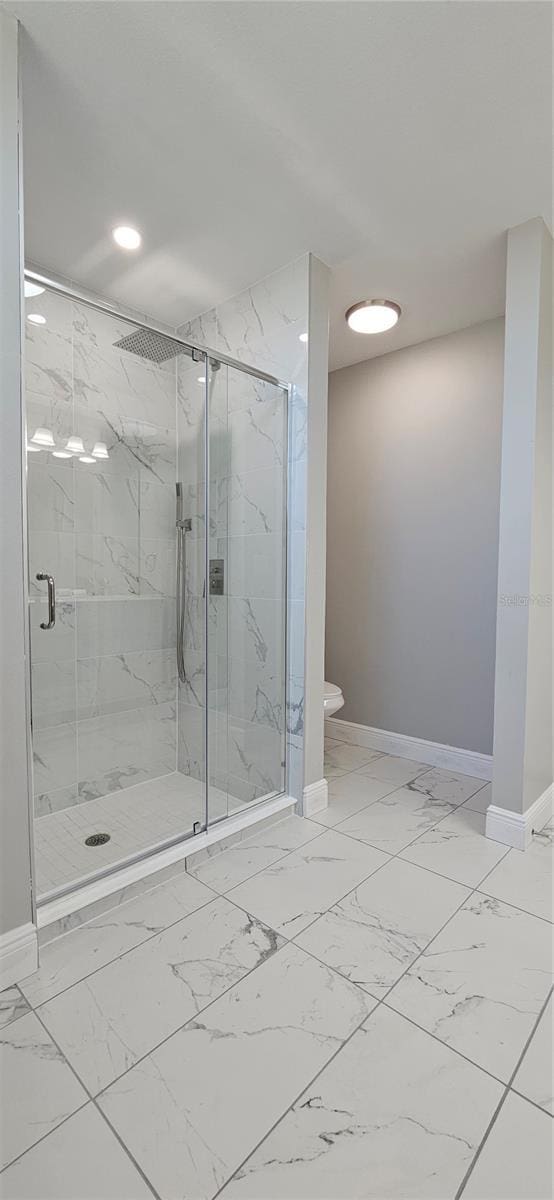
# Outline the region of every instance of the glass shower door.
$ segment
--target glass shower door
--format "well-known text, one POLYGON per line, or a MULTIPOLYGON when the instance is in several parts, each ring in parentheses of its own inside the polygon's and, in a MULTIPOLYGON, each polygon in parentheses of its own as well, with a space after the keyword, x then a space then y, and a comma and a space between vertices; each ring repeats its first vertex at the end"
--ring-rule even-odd
POLYGON ((286 661, 286 526, 287 390, 237 368, 211 362, 208 377, 208 481, 209 538, 207 549, 207 771, 209 824, 285 789, 286 661))

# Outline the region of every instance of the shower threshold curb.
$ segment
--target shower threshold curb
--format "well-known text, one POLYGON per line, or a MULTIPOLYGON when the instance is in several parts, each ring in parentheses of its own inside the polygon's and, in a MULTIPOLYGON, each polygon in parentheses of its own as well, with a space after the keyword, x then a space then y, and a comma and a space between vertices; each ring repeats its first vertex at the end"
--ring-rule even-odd
POLYGON ((253 808, 227 818, 208 830, 151 854, 127 866, 122 867, 40 905, 37 911, 37 924, 39 932, 81 910, 99 904, 118 893, 162 872, 202 851, 206 850, 273 816, 297 805, 297 800, 287 795, 281 796, 259 803, 253 808))

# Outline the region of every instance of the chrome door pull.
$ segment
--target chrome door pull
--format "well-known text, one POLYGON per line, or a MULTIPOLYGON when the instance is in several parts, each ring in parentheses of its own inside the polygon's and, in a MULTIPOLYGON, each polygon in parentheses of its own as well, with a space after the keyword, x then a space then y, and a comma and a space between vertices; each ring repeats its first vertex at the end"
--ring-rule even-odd
POLYGON ((46 573, 37 573, 36 577, 37 581, 47 581, 48 591, 48 622, 40 622, 40 628, 44 630, 48 630, 54 627, 56 618, 55 613, 56 607, 55 584, 54 578, 50 575, 46 573))

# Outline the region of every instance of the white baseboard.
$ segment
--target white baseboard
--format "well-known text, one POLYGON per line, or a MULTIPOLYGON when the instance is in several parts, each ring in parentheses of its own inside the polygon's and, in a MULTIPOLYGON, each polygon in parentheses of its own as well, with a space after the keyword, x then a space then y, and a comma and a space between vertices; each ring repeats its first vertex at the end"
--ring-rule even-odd
POLYGON ((486 833, 487 837, 522 851, 526 850, 530 843, 534 831, 540 831, 552 816, 554 785, 551 784, 524 813, 518 813, 493 805, 488 806, 486 817, 486 833))
POLYGON ((38 946, 37 927, 30 922, 0 936, 0 991, 15 984, 38 969, 38 946))
POLYGON ((328 787, 327 780, 324 778, 316 782, 306 786, 303 790, 303 816, 308 818, 325 809, 328 805, 328 787))
POLYGON ((492 756, 409 736, 391 732, 334 718, 327 718, 325 722, 325 732, 331 738, 401 757, 407 758, 433 766, 455 771, 488 781, 492 780, 492 756))

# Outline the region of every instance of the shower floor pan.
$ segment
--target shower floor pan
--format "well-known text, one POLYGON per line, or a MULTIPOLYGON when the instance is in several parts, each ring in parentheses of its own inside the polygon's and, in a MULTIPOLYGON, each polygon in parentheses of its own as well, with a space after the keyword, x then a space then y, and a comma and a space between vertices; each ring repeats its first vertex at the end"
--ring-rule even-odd
MULTIPOLYGON (((35 876, 38 897, 79 882, 94 872, 101 871, 173 838, 192 834, 195 821, 203 825, 205 813, 205 787, 202 782, 176 772, 37 818, 35 822, 35 876), (109 840, 86 846, 86 838, 93 839, 99 834, 109 834, 109 840)), ((218 820, 232 810, 233 798, 212 786, 209 803, 211 820, 218 820)))

